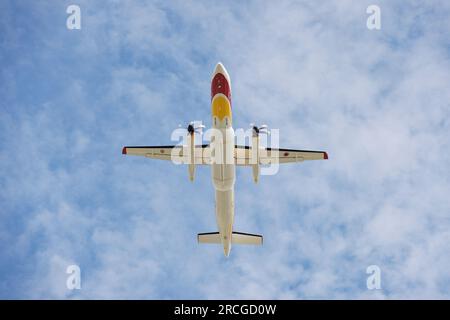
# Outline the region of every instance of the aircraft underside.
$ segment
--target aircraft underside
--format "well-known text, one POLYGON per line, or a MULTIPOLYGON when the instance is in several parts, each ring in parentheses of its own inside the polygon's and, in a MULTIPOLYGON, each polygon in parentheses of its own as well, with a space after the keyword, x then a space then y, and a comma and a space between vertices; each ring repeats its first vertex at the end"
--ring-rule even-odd
POLYGON ((188 165, 189 180, 194 181, 196 165, 210 165, 213 185, 215 189, 215 207, 218 231, 198 234, 197 238, 199 243, 222 244, 225 256, 229 255, 232 244, 262 245, 264 238, 260 235, 233 231, 234 215, 234 191, 236 166, 243 166, 252 167, 254 182, 258 182, 261 165, 268 165, 301 162, 307 160, 317 160, 328 159, 327 153, 323 151, 317 151, 271 148, 260 147, 259 134, 268 134, 267 126, 252 126, 251 146, 241 146, 235 144, 235 133, 232 126, 231 83, 229 75, 222 64, 218 63, 214 71, 211 83, 211 100, 212 132, 210 144, 196 145, 194 137, 202 126, 196 127, 194 123, 190 123, 187 128, 187 140, 183 145, 160 146, 128 146, 123 148, 122 153, 132 155, 142 156, 154 159, 167 160, 188 165))

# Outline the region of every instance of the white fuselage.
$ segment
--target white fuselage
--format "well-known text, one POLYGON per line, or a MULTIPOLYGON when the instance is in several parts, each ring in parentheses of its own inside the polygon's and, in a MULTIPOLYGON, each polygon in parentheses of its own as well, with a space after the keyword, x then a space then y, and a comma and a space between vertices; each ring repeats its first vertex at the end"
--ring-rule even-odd
MULTIPOLYGON (((218 164, 212 164, 212 179, 215 190, 215 209, 218 228, 223 246, 225 255, 228 256, 231 248, 231 244, 234 218, 234 195, 235 173, 235 165, 226 162, 226 159, 223 159, 222 163, 218 164)), ((219 152, 224 156, 219 158, 226 158, 226 154, 234 153, 234 130, 231 128, 221 128, 223 139, 220 143, 218 140, 215 147, 217 152, 219 152), (233 139, 225 138, 232 135, 233 139)))
POLYGON ((219 62, 214 72, 211 83, 211 101, 212 127, 216 133, 212 135, 210 145, 213 151, 212 172, 212 179, 215 190, 215 208, 218 227, 225 254, 228 257, 231 247, 234 216, 234 195, 235 173, 234 154, 235 146, 234 131, 232 127, 231 92, 231 84, 229 76, 223 65, 219 62))

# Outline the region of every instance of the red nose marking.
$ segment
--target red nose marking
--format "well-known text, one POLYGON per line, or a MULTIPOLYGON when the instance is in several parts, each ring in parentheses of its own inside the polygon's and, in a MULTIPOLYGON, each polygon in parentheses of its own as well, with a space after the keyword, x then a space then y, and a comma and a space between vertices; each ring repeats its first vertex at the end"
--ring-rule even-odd
POLYGON ((225 76, 221 73, 217 73, 212 80, 211 85, 211 100, 216 94, 221 93, 228 97, 228 98, 231 103, 231 90, 228 82, 225 76))

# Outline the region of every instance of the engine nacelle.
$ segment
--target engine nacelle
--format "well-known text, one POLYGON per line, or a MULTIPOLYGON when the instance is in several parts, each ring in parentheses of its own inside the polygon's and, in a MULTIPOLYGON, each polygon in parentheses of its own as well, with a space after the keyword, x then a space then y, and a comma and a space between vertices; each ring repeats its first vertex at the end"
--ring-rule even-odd
POLYGON ((251 150, 252 152, 250 156, 250 163, 252 166, 253 178, 255 183, 257 183, 259 179, 260 171, 260 137, 259 139, 260 134, 262 134, 269 135, 270 133, 268 126, 264 124, 259 127, 253 124, 251 124, 252 132, 252 148, 251 150))
POLYGON ((195 173, 196 159, 195 133, 202 135, 202 129, 206 126, 199 124, 193 121, 188 124, 187 129, 187 145, 184 146, 184 151, 183 155, 185 159, 184 163, 188 165, 188 170, 190 182, 194 180, 195 173))
POLYGON ((250 156, 250 163, 252 167, 253 175, 253 181, 255 181, 255 183, 258 183, 260 170, 259 151, 259 135, 262 134, 269 135, 270 133, 269 129, 268 129, 267 125, 263 124, 263 125, 259 127, 254 125, 255 124, 249 124, 252 129, 252 152, 250 156))
POLYGON ((250 158, 250 162, 252 165, 253 178, 255 183, 257 183, 259 179, 260 172, 259 157, 259 135, 253 135, 252 140, 252 145, 250 158))
POLYGON ((192 132, 188 126, 188 135, 186 151, 187 153, 187 161, 188 167, 189 179, 191 182, 194 181, 195 173, 195 132, 193 129, 192 132))

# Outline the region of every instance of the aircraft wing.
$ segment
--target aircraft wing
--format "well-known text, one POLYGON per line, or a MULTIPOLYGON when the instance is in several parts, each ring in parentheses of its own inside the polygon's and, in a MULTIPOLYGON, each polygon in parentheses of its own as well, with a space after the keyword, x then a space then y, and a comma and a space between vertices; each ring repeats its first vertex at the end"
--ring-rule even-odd
MULTIPOLYGON (((180 163, 187 164, 189 163, 188 159, 184 157, 185 148, 180 145, 168 145, 166 146, 127 146, 123 147, 122 154, 140 156, 142 156, 153 159, 166 160, 173 161, 176 163, 180 163)), ((199 145, 195 147, 194 156, 195 154, 195 164, 210 164, 210 155, 209 144, 199 145)))
MULTIPOLYGON (((260 148, 259 153, 259 164, 269 164, 278 162, 279 164, 288 163, 301 162, 307 160, 323 160, 328 159, 328 154, 324 151, 298 150, 292 149, 270 148, 260 148)), ((248 146, 239 146, 235 145, 235 159, 236 165, 248 166, 257 163, 252 157, 252 148, 248 146)))

